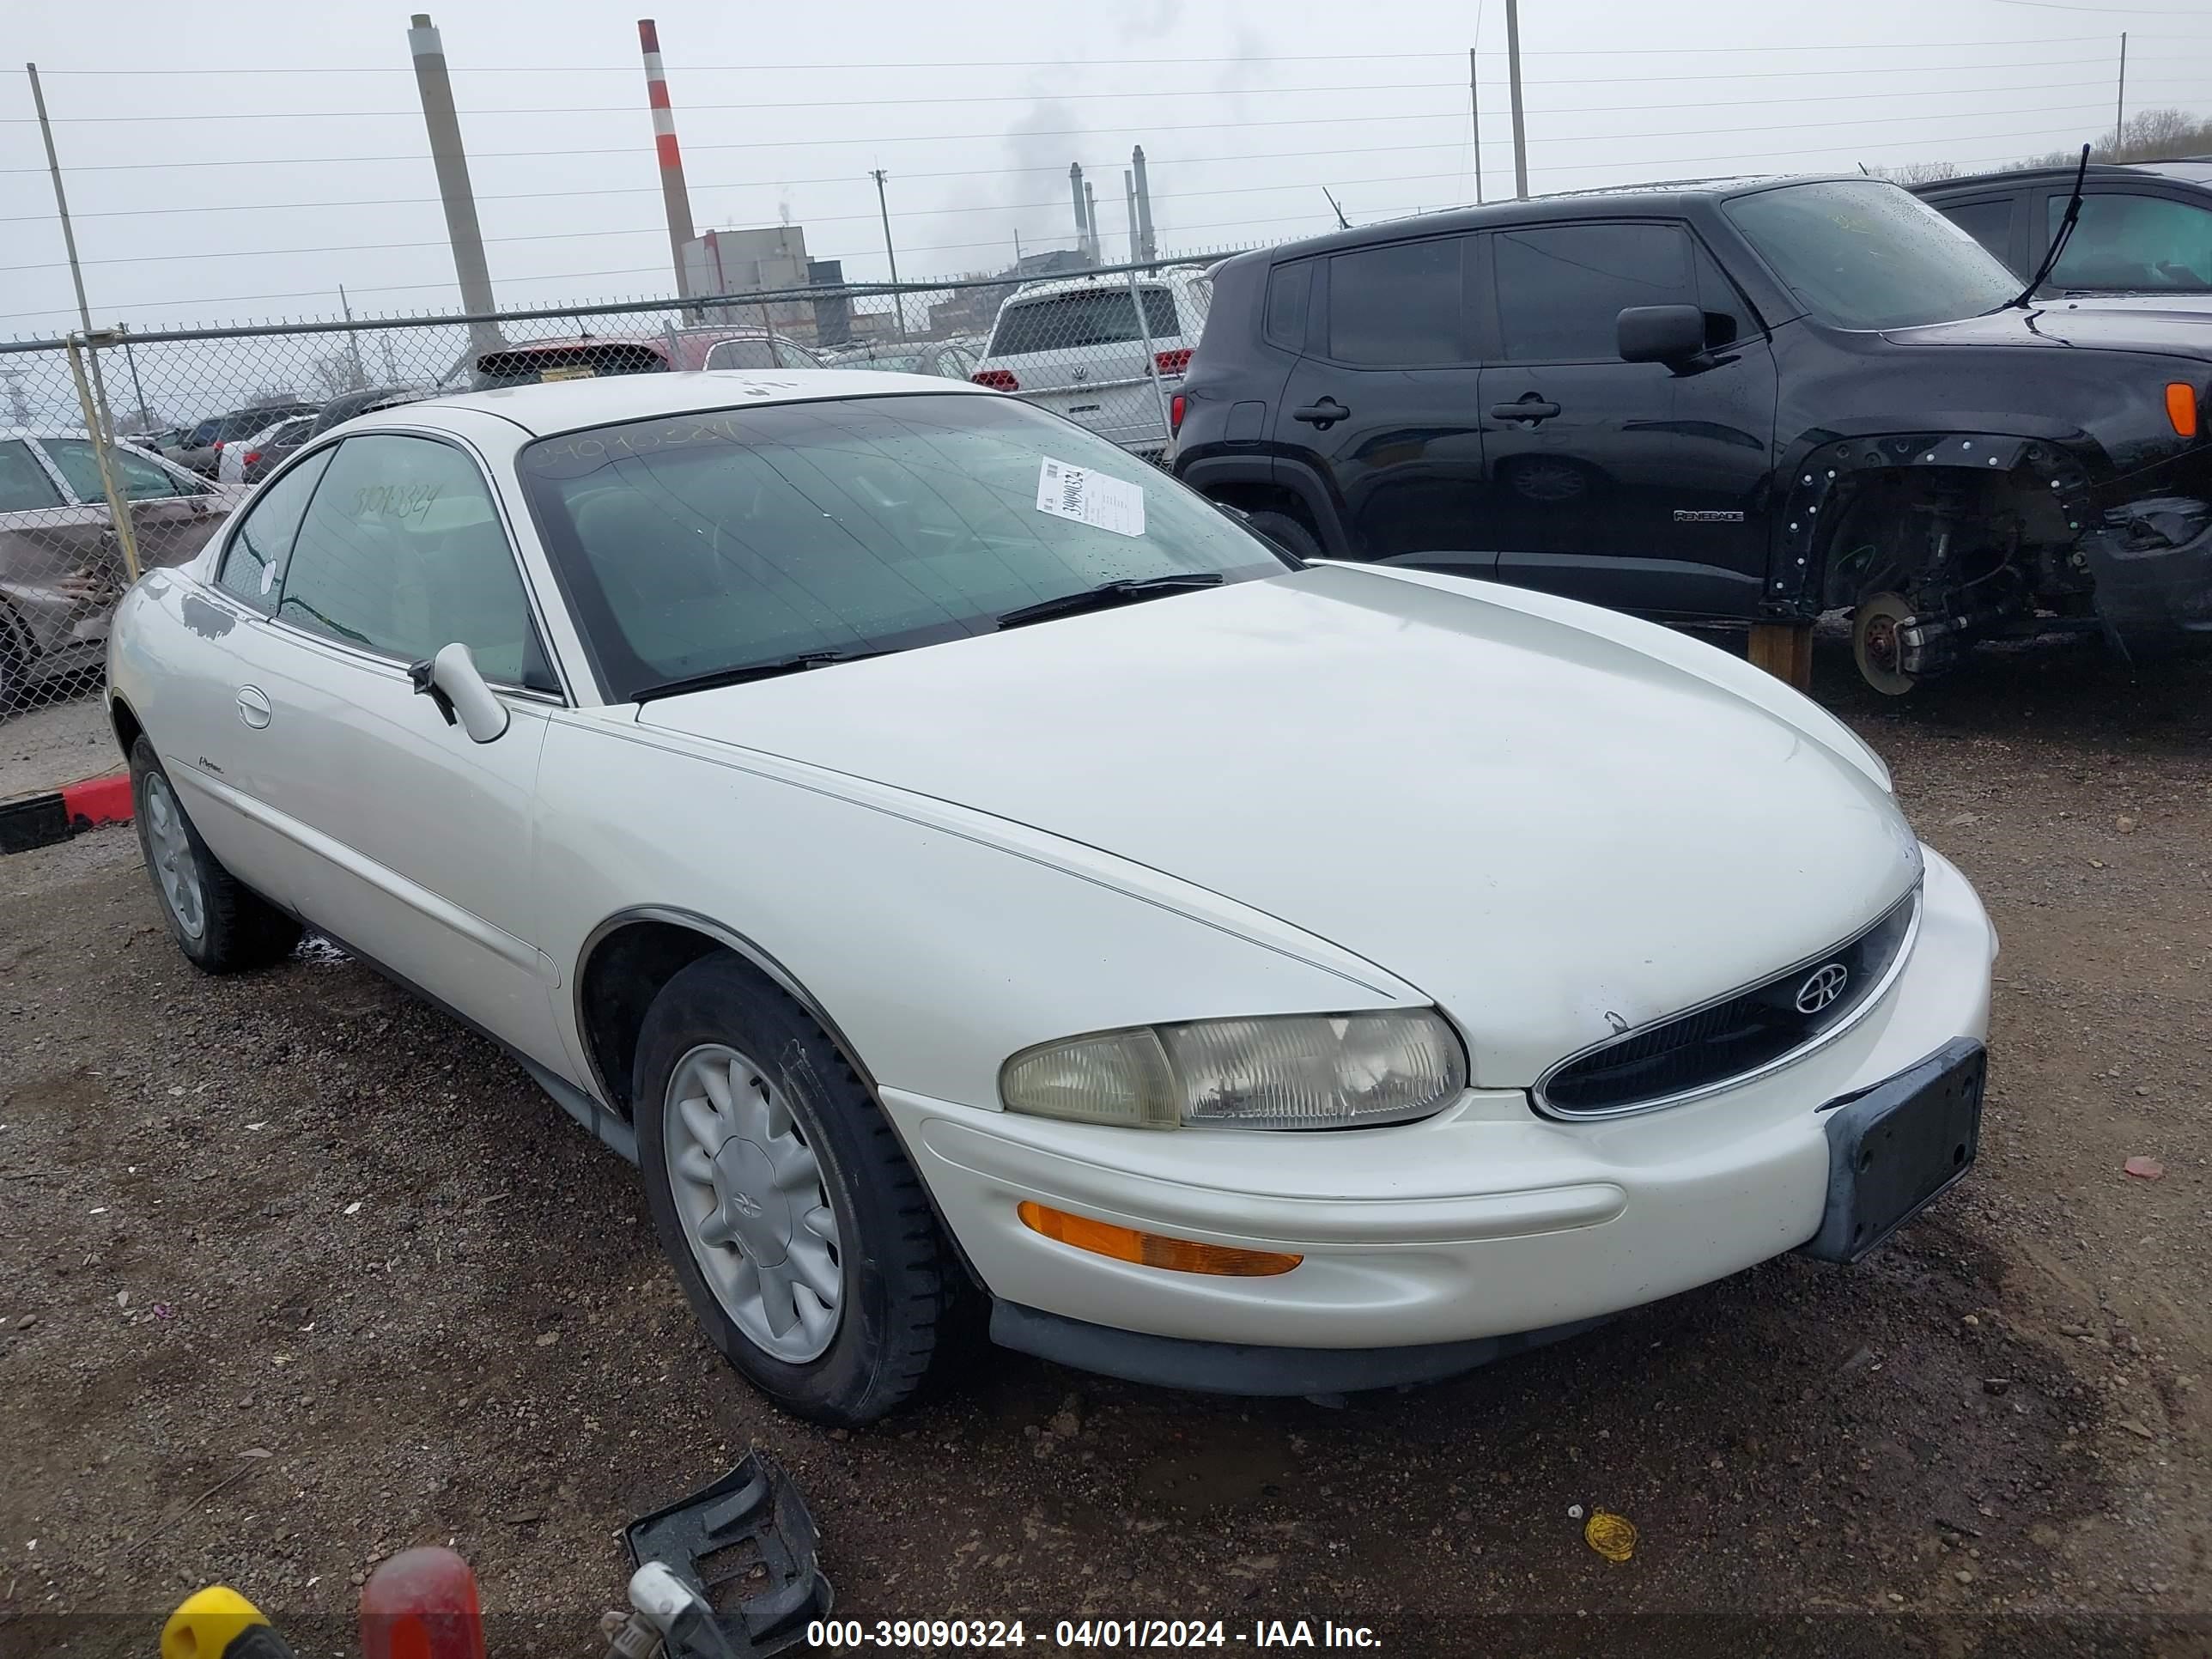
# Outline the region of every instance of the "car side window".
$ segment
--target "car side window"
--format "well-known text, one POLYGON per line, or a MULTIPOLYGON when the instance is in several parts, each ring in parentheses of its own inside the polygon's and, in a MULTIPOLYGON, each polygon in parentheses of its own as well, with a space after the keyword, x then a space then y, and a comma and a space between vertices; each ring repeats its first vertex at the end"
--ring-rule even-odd
POLYGON ((1700 303, 1688 234, 1679 225, 1622 222, 1540 226, 1495 233, 1495 277, 1504 357, 1512 362, 1618 362, 1617 317, 1621 310, 1635 307, 1700 303))
POLYGON ((2011 264, 2011 228, 2014 207, 2009 197, 1997 199, 1936 205, 1944 216, 1968 234, 1989 252, 2008 265, 2011 264))
POLYGON ((64 504, 61 494, 27 444, 21 440, 0 441, 0 514, 58 508, 64 504))
POLYGON ((369 434, 343 441, 313 493, 282 575, 279 619, 368 650, 412 662, 430 657, 449 642, 466 643, 486 679, 539 690, 557 689, 535 629, 523 583, 489 489, 473 459, 457 446, 410 434, 369 434))
POLYGON ((1270 271, 1266 289, 1263 333, 1267 342, 1297 352, 1304 347, 1311 286, 1315 261, 1309 259, 1278 266, 1270 271))
POLYGON ((1473 362, 1466 315, 1464 262, 1473 239, 1457 235, 1392 244, 1334 255, 1328 261, 1328 356, 1338 362, 1380 367, 1447 366, 1473 362))
MULTIPOLYGON (((2081 216, 2050 280, 2051 286, 2201 292, 2212 290, 2212 210, 2166 198, 2115 192, 2085 194, 2081 216)), ((2047 199, 2048 227, 2055 234, 2071 197, 2057 193, 2047 199)))
POLYGON ((274 609, 276 581, 291 549, 316 484, 330 461, 331 450, 312 456, 271 483, 241 518, 225 547, 216 578, 216 586, 264 613, 274 609))
MULTIPOLYGON (((121 447, 110 447, 110 461, 126 500, 146 500, 208 494, 200 483, 180 477, 147 456, 121 447)), ((100 502, 106 499, 96 455, 88 440, 76 438, 43 441, 52 462, 81 501, 100 502)))

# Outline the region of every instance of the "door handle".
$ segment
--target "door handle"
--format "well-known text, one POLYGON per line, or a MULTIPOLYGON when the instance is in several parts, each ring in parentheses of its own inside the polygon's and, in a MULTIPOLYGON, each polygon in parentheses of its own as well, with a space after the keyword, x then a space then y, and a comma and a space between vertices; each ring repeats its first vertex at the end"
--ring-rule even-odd
POLYGON ((1493 419, 1503 421, 1520 421, 1534 424, 1558 416, 1562 411, 1557 403, 1543 399, 1539 393, 1530 392, 1515 402, 1493 404, 1489 412, 1493 419))
POLYGON ((254 729, 263 729, 270 725, 273 714, 272 706, 267 696, 257 687, 249 685, 240 688, 236 695, 236 703, 240 718, 244 724, 254 729))
POLYGON ((1292 411, 1292 417, 1300 422, 1310 423, 1322 430, 1349 416, 1350 410, 1331 397, 1324 397, 1319 402, 1292 411))

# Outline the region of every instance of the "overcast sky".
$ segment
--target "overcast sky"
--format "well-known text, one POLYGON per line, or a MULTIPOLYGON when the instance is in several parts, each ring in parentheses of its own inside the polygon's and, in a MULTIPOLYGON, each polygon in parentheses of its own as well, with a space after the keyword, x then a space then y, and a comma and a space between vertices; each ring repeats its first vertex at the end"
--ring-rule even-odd
MULTIPOLYGON (((800 222, 811 252, 867 279, 885 269, 870 167, 885 167, 903 276, 994 270, 1024 249, 1070 244, 1066 164, 1080 160, 1095 185, 1109 256, 1125 251, 1122 173, 1133 142, 1146 145, 1163 246, 1177 252, 1274 241, 1329 227, 1327 185, 1357 222, 1473 200, 1467 50, 1480 46, 1483 177, 1492 197, 1512 191, 1503 1, 1178 0, 955 0, 729 5, 724 0, 429 0, 453 71, 496 294, 503 306, 665 294, 672 285, 635 23, 641 9, 657 15, 698 228, 800 222)), ((36 8, 7 0, 8 43, 42 69, 96 321, 155 325, 335 314, 342 282, 359 312, 434 311, 457 302, 407 47, 408 4, 212 5, 131 0, 36 8)), ((1727 172, 1802 171, 1940 159, 1975 168, 2077 143, 2112 126, 2120 30, 2130 31, 2129 110, 2172 104, 2212 113, 2212 6, 2012 0, 1790 7, 1765 0, 1522 0, 1530 185, 1536 191, 1727 172)), ((0 70, 0 337, 52 335, 74 324, 74 306, 26 76, 0 70)))

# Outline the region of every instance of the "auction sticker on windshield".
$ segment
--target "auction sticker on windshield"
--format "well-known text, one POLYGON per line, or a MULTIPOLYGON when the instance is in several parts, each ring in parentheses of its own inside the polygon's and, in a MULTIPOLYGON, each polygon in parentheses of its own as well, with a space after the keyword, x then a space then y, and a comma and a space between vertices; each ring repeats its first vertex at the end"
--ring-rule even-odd
POLYGON ((1128 537, 1142 537, 1146 529, 1145 492, 1140 486, 1047 457, 1042 458, 1036 509, 1128 537))

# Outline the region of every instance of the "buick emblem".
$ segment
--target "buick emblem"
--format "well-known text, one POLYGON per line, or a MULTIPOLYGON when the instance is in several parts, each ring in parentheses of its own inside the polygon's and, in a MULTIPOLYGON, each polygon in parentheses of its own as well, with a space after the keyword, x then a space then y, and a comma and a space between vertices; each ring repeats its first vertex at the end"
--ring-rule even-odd
POLYGON ((1840 962, 1831 962, 1814 970, 1799 987, 1794 1000, 1795 1006, 1801 1013, 1810 1016, 1826 1010, 1842 995, 1850 977, 1849 969, 1840 962))

